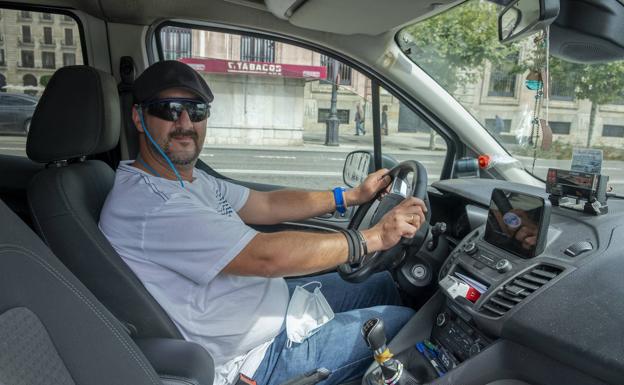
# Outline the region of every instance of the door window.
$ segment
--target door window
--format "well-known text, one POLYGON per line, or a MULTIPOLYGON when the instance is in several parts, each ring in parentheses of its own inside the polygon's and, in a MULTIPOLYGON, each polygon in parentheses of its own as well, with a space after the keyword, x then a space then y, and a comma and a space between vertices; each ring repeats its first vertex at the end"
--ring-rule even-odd
POLYGON ((228 177, 245 182, 268 184, 295 188, 326 189, 343 185, 342 174, 346 154, 356 149, 373 150, 370 79, 347 65, 312 50, 268 39, 189 28, 164 27, 159 36, 164 58, 179 60, 195 68, 206 80, 215 95, 208 124, 207 136, 201 159, 215 170, 228 177), (327 69, 339 69, 338 84, 327 69), (187 45, 175 44, 184 41, 187 45))
POLYGON ((416 160, 422 163, 427 170, 429 184, 439 179, 443 168, 447 153, 447 146, 445 140, 432 127, 429 123, 422 118, 409 107, 384 89, 381 87, 380 96, 382 143, 382 155, 388 155, 399 161, 416 160))
POLYGON ((0 100, 0 154, 26 156, 25 151, 26 136, 37 103, 51 76, 57 67, 56 58, 63 57, 63 64, 83 64, 83 54, 80 45, 73 41, 73 36, 79 36, 78 24, 68 14, 61 18, 55 18, 51 13, 5 9, 1 9, 2 15, 0 19, 0 31, 4 31, 0 53, 0 90, 3 96, 0 100), (65 36, 65 40, 72 40, 73 46, 63 46, 54 40, 54 36, 65 36))

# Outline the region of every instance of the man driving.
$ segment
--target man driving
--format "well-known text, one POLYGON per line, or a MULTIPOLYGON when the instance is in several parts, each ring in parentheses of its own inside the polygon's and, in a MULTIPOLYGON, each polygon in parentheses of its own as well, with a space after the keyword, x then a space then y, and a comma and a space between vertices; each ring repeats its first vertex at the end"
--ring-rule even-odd
MULTIPOLYGON (((414 312, 403 306, 396 287, 389 273, 377 273, 361 284, 346 283, 335 273, 302 278, 289 278, 330 270, 341 264, 358 264, 366 254, 391 248, 403 237, 412 237, 425 219, 426 208, 421 200, 410 197, 401 202, 371 228, 333 233, 317 233, 298 231, 258 232, 249 225, 269 225, 302 220, 371 201, 389 185, 386 169, 372 174, 359 186, 350 190, 308 191, 285 190, 260 192, 212 176, 194 167, 203 146, 213 94, 203 78, 188 65, 175 61, 162 61, 147 68, 135 81, 132 119, 139 133, 140 152, 135 161, 122 161, 116 171, 115 182, 102 210, 100 228, 120 255, 168 314, 186 339, 199 343, 213 355, 216 367, 215 385, 235 384, 240 373, 253 378, 260 385, 278 384, 316 368, 324 367, 333 372, 325 383, 338 384, 361 376, 372 360, 360 332, 361 324, 374 317, 384 319, 388 338, 392 338, 414 312), (314 288, 319 288, 334 312, 333 318, 317 329, 310 330, 302 322, 287 325, 286 318, 304 300, 318 300, 314 288), (297 304, 289 303, 295 291, 309 289, 310 296, 298 296, 297 304), (298 341, 293 338, 293 328, 304 334, 298 341), (314 281, 313 287, 294 289, 314 281)), ((305 310, 314 321, 315 314, 307 306, 305 310)))

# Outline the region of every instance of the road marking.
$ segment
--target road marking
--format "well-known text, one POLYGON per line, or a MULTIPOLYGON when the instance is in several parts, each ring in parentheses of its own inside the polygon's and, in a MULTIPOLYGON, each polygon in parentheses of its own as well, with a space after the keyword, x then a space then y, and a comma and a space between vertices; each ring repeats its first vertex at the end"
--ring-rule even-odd
POLYGON ((347 160, 344 158, 330 158, 332 157, 328 158, 328 160, 335 161, 342 161, 340 162, 347 160))
POLYGON ((218 172, 226 174, 247 174, 270 175, 289 175, 312 176, 342 176, 342 172, 313 171, 286 170, 263 170, 241 169, 216 169, 218 172))
POLYGON ((272 159, 296 159, 296 157, 292 156, 282 156, 264 155, 257 155, 253 157, 255 158, 272 159))
POLYGON ((12 147, 0 147, 0 150, 7 150, 20 151, 24 151, 25 149, 26 148, 12 147))
POLYGON ((200 154, 200 156, 205 157, 214 157, 214 154, 208 153, 206 154, 200 154))

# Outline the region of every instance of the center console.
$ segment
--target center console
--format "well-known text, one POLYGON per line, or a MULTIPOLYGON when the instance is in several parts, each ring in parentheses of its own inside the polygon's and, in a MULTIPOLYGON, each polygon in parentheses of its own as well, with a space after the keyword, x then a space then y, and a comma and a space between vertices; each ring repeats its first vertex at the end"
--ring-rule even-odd
MULTIPOLYGON (((438 277, 440 292, 435 304, 428 309, 430 320, 421 319, 406 327, 412 335, 411 345, 396 343, 394 349, 400 349, 405 357, 421 355, 417 361, 419 366, 428 366, 427 373, 433 368, 441 378, 467 360, 482 355, 484 351, 497 344, 505 318, 516 310, 516 306, 538 290, 565 272, 565 266, 543 254, 548 241, 557 238, 556 230, 549 232, 551 208, 549 202, 541 197, 503 189, 493 189, 486 224, 472 231, 456 246, 440 269, 438 277), (426 334, 415 329, 427 329, 426 334), (422 351, 422 346, 429 347, 427 351, 422 351)), ((423 378, 420 383, 432 382, 423 378)), ((419 371, 411 365, 413 373, 419 371)), ((395 341, 403 337, 398 335, 395 341)))

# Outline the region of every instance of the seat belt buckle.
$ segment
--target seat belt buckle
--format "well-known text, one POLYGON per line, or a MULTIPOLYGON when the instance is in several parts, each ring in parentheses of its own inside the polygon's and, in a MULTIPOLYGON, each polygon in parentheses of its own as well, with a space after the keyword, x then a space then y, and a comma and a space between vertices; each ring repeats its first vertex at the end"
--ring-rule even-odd
POLYGON ((256 381, 249 377, 241 373, 240 372, 239 377, 235 385, 257 385, 256 381))

